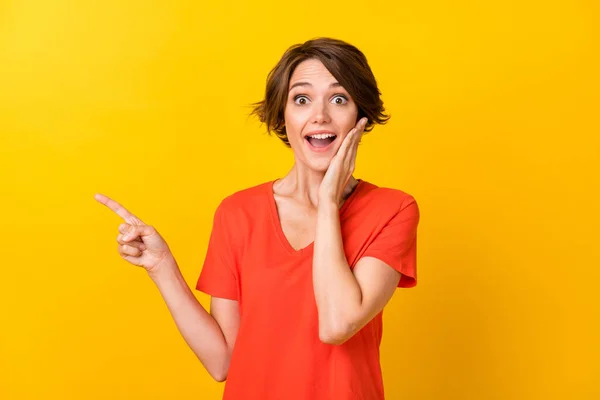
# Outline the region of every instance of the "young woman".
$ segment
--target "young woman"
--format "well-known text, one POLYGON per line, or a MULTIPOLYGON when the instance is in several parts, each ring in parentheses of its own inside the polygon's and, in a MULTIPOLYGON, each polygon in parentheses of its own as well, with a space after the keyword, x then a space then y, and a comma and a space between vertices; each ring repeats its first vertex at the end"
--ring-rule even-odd
POLYGON ((117 239, 121 256, 132 264, 144 267, 160 291, 182 335, 209 373, 218 381, 227 380, 224 395, 225 400, 353 400, 358 399, 379 400, 384 398, 379 349, 382 333, 382 311, 397 287, 413 287, 416 283, 416 241, 419 210, 414 198, 401 190, 382 188, 353 176, 358 145, 363 133, 388 120, 375 79, 364 55, 355 47, 342 41, 328 38, 318 38, 289 48, 268 76, 265 100, 255 104, 254 114, 294 152, 295 163, 286 176, 235 193, 224 199, 216 210, 208 250, 196 287, 211 296, 210 314, 201 306, 185 282, 169 248, 156 229, 144 223, 113 200, 99 194, 95 198, 125 219, 117 239))

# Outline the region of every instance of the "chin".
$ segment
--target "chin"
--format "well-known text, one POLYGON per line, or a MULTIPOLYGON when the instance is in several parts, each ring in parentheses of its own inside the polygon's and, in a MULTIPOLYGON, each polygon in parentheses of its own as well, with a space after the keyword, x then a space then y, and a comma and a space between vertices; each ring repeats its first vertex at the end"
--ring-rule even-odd
POLYGON ((318 160, 309 160, 308 164, 307 165, 311 170, 319 172, 326 172, 329 167, 331 160, 331 158, 322 158, 318 160))
POLYGON ((333 157, 335 152, 320 153, 316 153, 300 148, 292 145, 292 149, 294 150, 294 157, 298 163, 299 162, 309 169, 316 172, 326 172, 330 164, 333 157))

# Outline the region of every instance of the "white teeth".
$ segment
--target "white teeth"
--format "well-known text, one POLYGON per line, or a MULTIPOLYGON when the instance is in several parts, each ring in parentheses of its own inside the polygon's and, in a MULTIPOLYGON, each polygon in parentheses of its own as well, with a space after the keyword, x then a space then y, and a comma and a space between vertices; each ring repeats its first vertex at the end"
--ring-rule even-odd
POLYGON ((314 135, 310 135, 309 137, 316 139, 326 139, 331 137, 335 137, 335 135, 333 134, 316 134, 314 135))

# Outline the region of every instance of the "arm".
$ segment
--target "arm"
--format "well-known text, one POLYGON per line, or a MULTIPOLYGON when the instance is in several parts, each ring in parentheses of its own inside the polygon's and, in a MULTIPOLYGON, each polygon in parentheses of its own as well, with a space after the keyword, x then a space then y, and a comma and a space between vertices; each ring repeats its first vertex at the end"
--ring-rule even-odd
POLYGON ((339 210, 337 202, 319 202, 313 263, 313 282, 319 317, 319 336, 323 342, 331 344, 341 344, 351 337, 383 309, 392 296, 399 282, 401 274, 382 261, 372 257, 365 257, 359 260, 353 271, 350 270, 344 251, 339 218, 339 210))
MULTIPOLYGON (((238 301, 216 298, 211 299, 211 315, 207 313, 194 296, 183 278, 175 260, 166 242, 154 227, 147 225, 115 200, 101 194, 96 194, 95 199, 109 208, 122 218, 126 223, 119 226, 118 242, 120 255, 127 261, 145 269, 158 288, 179 330, 187 343, 211 375, 218 381, 226 380, 231 352, 237 334, 239 322, 238 301)), ((213 239, 218 245, 217 235, 213 235, 213 239)), ((210 259, 208 266, 214 261, 210 259)))
POLYGON ((175 322, 178 329, 186 342, 212 377, 219 382, 225 381, 228 372, 232 349, 236 339, 239 323, 239 310, 237 301, 211 297, 211 315, 207 312, 194 296, 184 279, 174 258, 169 258, 163 268, 157 269, 149 275, 159 290, 175 322))

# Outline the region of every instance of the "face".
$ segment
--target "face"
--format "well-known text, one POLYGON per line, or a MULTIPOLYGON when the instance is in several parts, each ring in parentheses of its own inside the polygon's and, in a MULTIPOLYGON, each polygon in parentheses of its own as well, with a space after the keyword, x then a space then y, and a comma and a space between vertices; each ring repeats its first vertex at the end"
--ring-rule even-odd
POLYGON ((357 122, 358 108, 348 93, 337 81, 319 60, 311 59, 304 61, 297 66, 290 79, 288 97, 285 107, 284 119, 288 139, 295 156, 296 163, 301 163, 313 170, 325 172, 344 139, 357 122))

